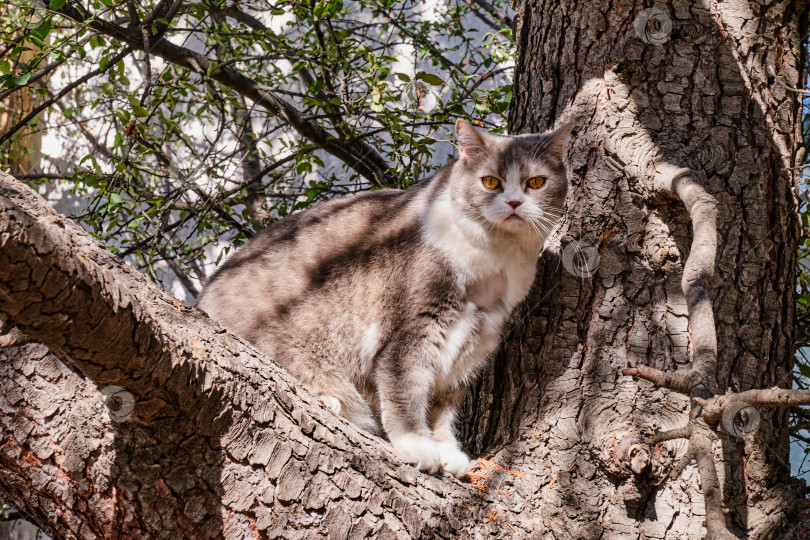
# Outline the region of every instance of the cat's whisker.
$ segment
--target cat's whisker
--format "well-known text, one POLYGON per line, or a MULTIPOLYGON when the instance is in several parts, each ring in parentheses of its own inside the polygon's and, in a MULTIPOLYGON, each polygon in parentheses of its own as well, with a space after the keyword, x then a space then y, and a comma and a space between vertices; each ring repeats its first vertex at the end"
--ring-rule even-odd
POLYGON ((556 225, 557 222, 555 222, 548 220, 542 220, 545 224, 548 230, 549 235, 553 229, 556 225))
POLYGON ((540 220, 537 220, 537 224, 544 230, 546 234, 550 234, 551 230, 551 229, 547 224, 540 220))
POLYGON ((547 213, 559 216, 561 216, 565 213, 564 210, 551 206, 540 203, 541 204, 537 204, 540 210, 547 213))
POLYGON ((527 220, 535 230, 539 236, 540 234, 540 229, 542 229, 545 234, 548 235, 548 230, 546 226, 536 217, 527 217, 527 220))
POLYGON ((487 232, 492 232, 495 228, 493 224, 483 216, 474 216, 473 221, 483 226, 487 232))
POLYGON ((554 228, 560 221, 559 219, 551 219, 547 217, 543 216, 542 215, 539 219, 547 225, 550 230, 554 228))
POLYGON ((536 212, 531 211, 527 211, 526 215, 534 219, 541 219, 547 222, 552 225, 559 221, 561 216, 550 214, 546 212, 541 210, 536 212))
POLYGON ((535 220, 529 219, 528 222, 531 226, 535 232, 538 237, 539 235, 540 237, 541 233, 534 221, 535 220))

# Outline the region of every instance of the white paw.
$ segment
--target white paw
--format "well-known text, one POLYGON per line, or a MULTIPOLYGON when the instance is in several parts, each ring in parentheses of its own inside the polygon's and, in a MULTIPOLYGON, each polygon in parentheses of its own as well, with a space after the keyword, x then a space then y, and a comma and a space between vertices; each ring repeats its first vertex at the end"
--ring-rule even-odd
POLYGON ((438 471, 440 467, 440 453, 437 445, 433 439, 415 434, 408 434, 391 439, 392 444, 405 460, 416 465, 419 470, 430 473, 434 473, 438 471))
POLYGON ((336 415, 340 415, 342 410, 341 404, 339 400, 332 396, 326 395, 320 395, 318 396, 325 405, 336 415))
POLYGON ((437 444, 439 450, 442 469, 452 474, 457 477, 463 476, 472 467, 472 461, 463 451, 459 449, 456 443, 452 442, 442 442, 437 444))

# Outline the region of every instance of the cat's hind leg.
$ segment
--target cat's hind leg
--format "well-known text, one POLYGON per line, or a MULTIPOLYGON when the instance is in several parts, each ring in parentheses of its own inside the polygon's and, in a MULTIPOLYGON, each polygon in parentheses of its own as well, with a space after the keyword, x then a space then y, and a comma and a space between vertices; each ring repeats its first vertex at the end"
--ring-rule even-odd
POLYGON ((321 385, 313 389, 324 404, 335 414, 341 416, 362 430, 367 431, 376 435, 380 434, 379 425, 375 418, 371 408, 368 403, 352 384, 344 379, 330 379, 328 385, 321 385))

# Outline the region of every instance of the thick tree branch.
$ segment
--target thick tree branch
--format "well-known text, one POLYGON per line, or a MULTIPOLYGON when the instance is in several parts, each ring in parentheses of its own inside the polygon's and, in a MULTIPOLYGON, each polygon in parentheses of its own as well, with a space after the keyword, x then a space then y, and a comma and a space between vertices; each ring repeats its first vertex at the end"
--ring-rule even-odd
POLYGON ((795 390, 775 387, 768 389, 757 389, 716 396, 704 403, 702 416, 711 424, 719 422, 725 410, 733 404, 741 402, 754 407, 792 407, 810 404, 810 390, 795 390))
POLYGON ((690 254, 684 266, 682 286, 687 302, 692 342, 692 369, 697 373, 694 382, 697 386, 691 392, 693 397, 709 397, 716 393, 717 341, 712 304, 708 292, 708 284, 715 271, 715 261, 717 250, 716 201, 693 177, 688 169, 679 169, 669 164, 665 163, 657 166, 653 184, 657 190, 674 194, 684 203, 692 221, 693 229, 693 238, 690 254))
POLYGON ((487 507, 470 488, 452 478, 422 475, 395 456, 386 442, 360 432, 333 415, 289 375, 238 338, 221 330, 200 312, 176 300, 108 252, 73 223, 53 213, 35 191, 0 172, 0 319, 49 347, 74 373, 66 372, 41 345, 0 351, 0 491, 55 536, 124 537, 164 534, 187 537, 227 536, 226 530, 262 531, 291 522, 306 532, 340 531, 346 524, 363 523, 373 537, 408 533, 418 537, 423 529, 441 537, 453 537, 453 521, 478 519, 487 507), (369 509, 367 497, 375 497, 384 519, 367 520, 361 515, 369 509), (86 497, 86 488, 96 493, 89 512, 71 502, 86 497), (118 396, 126 406, 115 409, 92 388, 103 389, 102 396, 118 396), (144 474, 142 456, 147 451, 158 475, 144 474), (109 414, 92 413, 100 399, 110 410, 109 414), (37 402, 35 387, 47 389, 37 402), (85 419, 78 425, 71 421, 72 415, 85 419))

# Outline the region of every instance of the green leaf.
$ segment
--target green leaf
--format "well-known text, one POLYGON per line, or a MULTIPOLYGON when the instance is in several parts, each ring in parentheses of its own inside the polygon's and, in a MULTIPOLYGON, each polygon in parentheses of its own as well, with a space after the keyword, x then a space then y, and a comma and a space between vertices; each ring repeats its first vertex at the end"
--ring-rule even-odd
POLYGON ((17 77, 14 83, 16 85, 26 85, 28 81, 31 77, 32 76, 31 72, 29 72, 17 77))
POLYGON ((313 14, 316 19, 320 19, 326 16, 333 16, 340 12, 343 8, 343 0, 322 0, 317 3, 313 9, 313 14))
POLYGON ((108 197, 108 203, 107 207, 108 211, 113 212, 117 211, 121 207, 123 203, 121 196, 117 193, 111 193, 108 197))
POLYGON ((0 73, 7 74, 11 73, 10 72, 10 64, 8 60, 3 60, 5 61, 0 62, 0 73))
POLYGON ((804 364, 800 364, 799 366, 799 370, 801 374, 805 377, 810 378, 810 366, 804 364))
POLYGON ((52 20, 49 16, 40 22, 37 26, 32 29, 29 35, 29 38, 37 38, 41 43, 49 33, 52 27, 52 20))
POLYGON ((410 82, 411 80, 410 76, 404 73, 399 73, 399 72, 394 74, 401 80, 405 82, 410 82))
POLYGON ((417 79, 425 82, 428 84, 435 86, 440 86, 445 84, 444 80, 437 76, 437 75, 424 72, 419 72, 416 76, 417 79))
POLYGON ((56 11, 57 10, 61 9, 66 4, 66 0, 50 0, 49 5, 49 9, 56 11))

